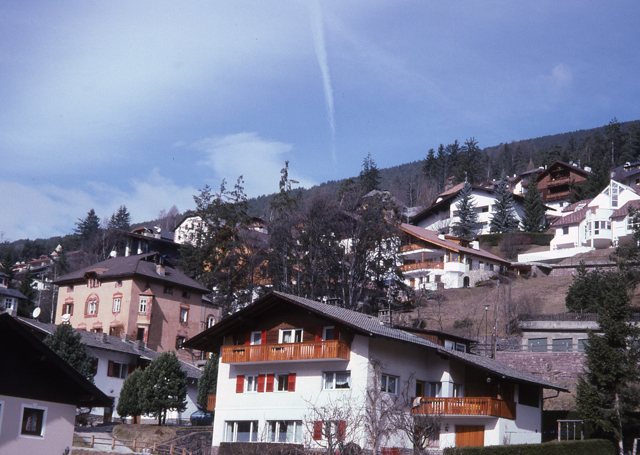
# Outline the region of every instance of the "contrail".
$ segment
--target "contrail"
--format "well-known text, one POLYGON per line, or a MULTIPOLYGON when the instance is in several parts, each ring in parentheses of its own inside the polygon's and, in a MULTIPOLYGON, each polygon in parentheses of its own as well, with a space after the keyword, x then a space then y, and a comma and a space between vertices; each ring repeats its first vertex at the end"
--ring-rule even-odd
POLYGON ((314 44, 316 54, 322 75, 325 100, 329 124, 331 131, 331 147, 334 170, 337 164, 335 141, 334 103, 333 94, 326 52, 322 21, 322 17, 319 0, 310 2, 311 6, 310 10, 314 44))

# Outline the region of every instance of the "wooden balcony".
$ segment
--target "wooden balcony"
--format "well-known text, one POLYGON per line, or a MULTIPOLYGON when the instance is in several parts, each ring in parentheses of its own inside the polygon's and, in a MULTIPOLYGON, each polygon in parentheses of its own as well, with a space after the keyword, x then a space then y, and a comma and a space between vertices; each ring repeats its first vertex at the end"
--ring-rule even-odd
POLYGON ((418 262, 416 263, 412 263, 406 264, 399 266, 399 270, 404 273, 412 271, 430 269, 444 269, 444 262, 418 262))
POLYGON ((412 409, 412 413, 417 414, 439 415, 446 416, 488 416, 508 418, 512 420, 516 418, 516 403, 510 402, 488 397, 439 398, 422 397, 419 406, 412 409))
POLYGON ((327 341, 296 343, 270 344, 262 345, 246 345, 222 346, 222 363, 267 362, 294 361, 317 360, 335 360, 337 359, 350 360, 350 348, 346 343, 335 340, 327 341))
POLYGON ((215 410, 216 400, 216 395, 208 395, 207 407, 207 411, 213 411, 215 410))

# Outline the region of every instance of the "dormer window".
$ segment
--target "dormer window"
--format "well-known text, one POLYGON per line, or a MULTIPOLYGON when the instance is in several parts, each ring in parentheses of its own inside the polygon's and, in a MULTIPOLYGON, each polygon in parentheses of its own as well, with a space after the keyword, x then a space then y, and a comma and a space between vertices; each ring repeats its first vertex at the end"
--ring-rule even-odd
POLYGON ((100 281, 96 278, 90 278, 88 281, 88 287, 91 288, 96 288, 100 286, 100 281))

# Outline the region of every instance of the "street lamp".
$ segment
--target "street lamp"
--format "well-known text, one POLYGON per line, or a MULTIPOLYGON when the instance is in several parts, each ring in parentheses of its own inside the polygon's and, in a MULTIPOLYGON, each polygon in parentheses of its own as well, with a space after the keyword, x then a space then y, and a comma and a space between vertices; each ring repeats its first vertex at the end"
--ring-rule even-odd
POLYGON ((489 305, 487 304, 486 303, 484 307, 485 309, 485 356, 487 352, 488 338, 488 315, 489 305))

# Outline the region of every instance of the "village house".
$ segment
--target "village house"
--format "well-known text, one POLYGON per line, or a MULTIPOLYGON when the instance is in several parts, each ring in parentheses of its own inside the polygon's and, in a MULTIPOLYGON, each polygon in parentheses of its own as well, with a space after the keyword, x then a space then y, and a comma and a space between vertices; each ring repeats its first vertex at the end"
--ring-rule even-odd
POLYGON ((486 280, 506 269, 510 263, 503 259, 479 248, 477 241, 469 242, 454 236, 442 234, 426 229, 403 223, 399 226, 400 234, 400 244, 399 253, 402 263, 399 267, 405 279, 406 284, 416 290, 431 290, 455 288, 474 286, 476 282, 486 280))
POLYGON ((141 340, 151 349, 158 352, 175 351, 180 359, 193 363, 200 358, 200 353, 192 353, 181 348, 186 340, 220 320, 220 308, 203 297, 209 290, 173 267, 157 253, 123 257, 115 257, 68 274, 55 281, 59 288, 55 321, 70 322, 74 328, 99 333, 106 333, 119 338, 126 336, 133 340, 141 340))
MULTIPOLYGON (((415 215, 409 220, 410 224, 433 231, 450 235, 452 226, 459 222, 458 211, 458 205, 461 200, 460 193, 465 183, 460 183, 445 191, 438 196, 433 204, 415 215)), ((478 216, 478 234, 490 234, 490 223, 494 213, 494 206, 497 200, 494 189, 476 185, 472 185, 472 200, 475 205, 475 210, 478 216)), ((522 196, 514 195, 514 215, 518 223, 524 218, 524 201, 522 196)))
MULTIPOLYGON (((212 446, 235 442, 294 443, 313 448, 325 447, 332 430, 335 437, 371 450, 371 442, 363 427, 340 417, 349 415, 347 409, 354 409, 356 415, 365 415, 372 396, 381 396, 378 402, 398 407, 405 413, 438 417, 437 430, 428 443, 434 448, 471 445, 476 446, 541 442, 542 391, 546 388, 562 391, 566 389, 488 358, 474 355, 435 343, 426 337, 386 325, 378 318, 327 304, 277 292, 272 292, 188 341, 187 347, 220 353, 212 446)), ((379 441, 379 447, 411 449, 412 445, 405 434, 395 432, 379 441)))
POLYGON ((15 289, 9 289, 9 284, 10 278, 7 274, 0 272, 0 312, 7 312, 13 315, 17 314, 18 304, 20 300, 26 300, 26 297, 22 293, 15 289))
POLYGON ((7 313, 0 314, 0 343, 6 348, 0 349, 0 452, 4 454, 63 454, 72 444, 77 407, 109 406, 110 399, 7 313))
MULTIPOLYGON (((144 368, 161 354, 157 352, 146 348, 143 341, 132 341, 107 335, 106 333, 96 333, 83 330, 76 330, 80 334, 88 352, 94 359, 93 364, 94 384, 111 399, 111 406, 103 407, 94 407, 91 411, 92 416, 101 416, 102 422, 110 422, 114 418, 119 417, 116 409, 122 387, 127 376, 137 368, 144 368)), ((180 360, 180 366, 187 374, 187 408, 182 414, 171 410, 167 416, 168 421, 181 421, 197 410, 197 399, 198 381, 202 373, 199 368, 180 360)), ((19 322, 41 340, 54 333, 57 325, 43 323, 27 318, 16 318, 19 322)))

